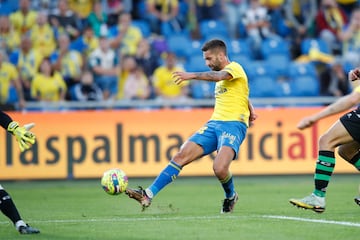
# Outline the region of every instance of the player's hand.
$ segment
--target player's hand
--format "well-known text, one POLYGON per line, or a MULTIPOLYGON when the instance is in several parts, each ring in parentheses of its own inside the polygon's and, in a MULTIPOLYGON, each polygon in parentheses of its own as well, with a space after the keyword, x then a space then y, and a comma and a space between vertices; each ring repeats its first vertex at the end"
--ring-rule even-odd
POLYGON ((254 125, 254 121, 258 118, 258 115, 254 112, 250 112, 249 121, 249 127, 252 127, 254 125))
POLYGON ((181 85, 182 82, 186 80, 192 79, 192 74, 187 72, 173 72, 172 77, 174 80, 175 84, 180 85, 181 85))
POLYGON ((297 128, 301 130, 302 130, 311 126, 316 122, 312 117, 306 117, 304 118, 298 123, 297 128))
POLYGON ((18 122, 12 121, 8 126, 7 130, 15 136, 20 148, 21 152, 22 152, 28 149, 34 144, 36 139, 35 135, 31 132, 29 131, 31 128, 35 126, 35 124, 33 123, 26 124, 23 126, 19 126, 18 122))
POLYGON ((354 68, 356 69, 351 69, 353 70, 349 71, 348 75, 348 79, 352 82, 353 81, 360 80, 360 68, 354 68))

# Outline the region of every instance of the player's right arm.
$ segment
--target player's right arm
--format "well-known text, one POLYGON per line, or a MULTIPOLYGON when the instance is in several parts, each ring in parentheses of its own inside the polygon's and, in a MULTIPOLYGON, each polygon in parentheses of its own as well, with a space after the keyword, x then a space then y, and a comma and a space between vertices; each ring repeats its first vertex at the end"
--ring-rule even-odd
MULTIPOLYGON (((349 109, 360 103, 360 86, 356 88, 351 93, 340 98, 336 101, 323 109, 320 111, 310 116, 303 118, 299 123, 297 127, 301 130, 311 126, 316 122, 320 120, 329 116, 337 114, 349 109)), ((348 78, 350 82, 352 82, 360 80, 360 69, 356 67, 356 69, 351 70, 348 75, 348 78)))
POLYGON ((32 132, 28 131, 35 125, 33 123, 27 124, 23 125, 25 126, 20 126, 18 122, 14 121, 13 120, 9 115, 2 111, 0 111, 0 125, 9 132, 16 137, 16 139, 22 152, 30 148, 35 142, 35 136, 32 132))
POLYGON ((213 81, 215 82, 225 80, 229 80, 233 78, 233 76, 226 71, 216 71, 196 72, 180 72, 178 71, 173 73, 173 77, 176 84, 180 84, 184 81, 194 79, 198 80, 213 81))

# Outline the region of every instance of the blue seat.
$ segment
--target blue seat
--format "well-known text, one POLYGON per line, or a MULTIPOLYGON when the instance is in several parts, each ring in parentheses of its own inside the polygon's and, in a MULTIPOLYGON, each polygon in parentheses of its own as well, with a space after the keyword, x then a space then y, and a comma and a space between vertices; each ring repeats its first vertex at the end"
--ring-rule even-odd
POLYGON ((301 97, 312 96, 319 96, 320 84, 317 72, 314 64, 310 63, 298 63, 294 62, 289 65, 289 72, 290 92, 291 96, 301 97))
POLYGON ((8 93, 8 98, 6 102, 6 103, 10 104, 14 104, 18 102, 19 100, 18 94, 16 88, 12 85, 10 85, 8 93))
POLYGON ((80 37, 70 43, 69 49, 79 51, 77 52, 83 53, 86 49, 87 51, 88 45, 84 42, 83 37, 80 37))
POLYGON ((173 52, 178 56, 176 57, 187 58, 192 54, 192 43, 190 38, 185 34, 173 34, 166 39, 167 46, 169 51, 173 52))
POLYGON ((233 55, 235 56, 230 56, 230 59, 228 60, 236 62, 243 66, 243 68, 247 68, 251 64, 253 60, 248 57, 249 56, 243 55, 233 55))
POLYGON ((201 49, 202 47, 204 42, 200 40, 197 40, 191 39, 191 52, 195 54, 199 54, 203 51, 201 49))
POLYGON ((279 77, 283 77, 287 78, 289 75, 289 66, 291 62, 290 58, 288 56, 280 54, 279 55, 275 54, 271 55, 265 60, 265 61, 270 68, 275 71, 276 76, 279 78, 279 77))
POLYGON ((192 81, 190 87, 191 94, 192 98, 197 99, 206 99, 211 98, 214 96, 215 82, 199 81, 192 81))
POLYGON ((200 33, 203 39, 209 39, 209 35, 214 35, 214 34, 226 36, 230 36, 229 35, 226 24, 222 21, 220 20, 204 20, 200 22, 199 27, 200 33))
MULTIPOLYGON (((134 6, 133 6, 135 10, 136 15, 141 19, 144 19, 147 13, 146 0, 140 0, 136 1, 138 3, 132 3, 136 5, 134 6)), ((133 2, 135 2, 134 0, 133 2)))
POLYGON ((327 44, 324 40, 317 38, 306 38, 308 39, 304 39, 301 43, 301 53, 306 55, 310 53, 309 52, 311 48, 315 48, 319 50, 320 52, 329 54, 330 52, 329 46, 327 44))
POLYGON ((161 25, 161 35, 167 38, 173 35, 174 34, 185 34, 189 36, 190 39, 190 32, 189 30, 185 28, 186 29, 174 29, 174 28, 170 22, 162 22, 161 25))
POLYGON ((256 60, 258 61, 253 61, 248 64, 245 69, 246 74, 247 72, 248 77, 250 80, 254 78, 261 77, 269 77, 275 80, 277 79, 276 71, 265 61, 261 60, 256 60))
POLYGON ((251 50, 249 43, 247 39, 240 39, 238 40, 231 40, 228 44, 227 50, 230 57, 234 57, 238 55, 243 55, 249 58, 250 59, 254 59, 254 56, 251 50))
POLYGON ((300 97, 304 97, 319 96, 320 92, 320 85, 318 79, 313 76, 309 75, 302 75, 291 79, 290 84, 290 88, 291 96, 300 97))
POLYGON ((194 54, 196 55, 191 55, 185 63, 184 66, 185 69, 190 72, 198 72, 207 71, 211 70, 205 65, 205 62, 203 56, 199 54, 194 54))
POLYGON ((132 25, 140 29, 141 32, 144 38, 148 38, 151 34, 151 31, 149 23, 147 21, 139 19, 135 19, 137 20, 132 20, 132 25))
POLYGON ((266 59, 267 59, 273 55, 283 55, 287 57, 290 61, 291 52, 290 54, 290 48, 288 42, 281 38, 271 38, 264 40, 261 44, 261 53, 263 58, 266 59))
POLYGON ((273 78, 268 76, 263 76, 259 77, 256 77, 249 79, 250 97, 260 97, 258 98, 265 97, 281 97, 283 96, 283 92, 281 87, 279 83, 273 78))
POLYGON ((291 62, 289 66, 289 78, 294 78, 300 76, 311 76, 316 78, 318 77, 316 69, 313 63, 303 63, 291 62))

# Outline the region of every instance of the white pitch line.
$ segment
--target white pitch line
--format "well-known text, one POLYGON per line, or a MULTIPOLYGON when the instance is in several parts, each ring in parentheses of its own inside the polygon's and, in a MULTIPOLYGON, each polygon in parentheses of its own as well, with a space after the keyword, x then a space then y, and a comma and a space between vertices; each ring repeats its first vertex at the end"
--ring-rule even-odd
POLYGON ((341 221, 328 220, 318 219, 313 219, 294 217, 284 216, 268 215, 264 215, 261 217, 266 218, 276 219, 285 220, 289 220, 307 222, 311 222, 328 224, 341 225, 355 227, 360 227, 360 223, 351 222, 341 221))
MULTIPOLYGON (((360 227, 360 223, 349 222, 341 221, 328 220, 316 219, 312 219, 286 216, 266 215, 239 216, 234 215, 228 216, 230 215, 215 215, 213 216, 199 216, 177 217, 144 217, 128 218, 121 217, 115 218, 93 218, 75 219, 71 219, 35 220, 29 221, 32 223, 52 224, 57 223, 64 223, 62 224, 71 223, 79 223, 102 222, 128 222, 151 221, 172 221, 177 220, 177 221, 200 220, 204 220, 209 221, 207 220, 222 219, 234 219, 265 218, 272 219, 287 220, 307 222, 314 222, 319 223, 340 225, 354 227, 360 227)), ((9 221, 0 221, 0 225, 9 224, 9 221)))
MULTIPOLYGON (((100 222, 127 222, 148 221, 164 221, 181 220, 185 221, 190 220, 209 220, 225 218, 237 219, 246 218, 248 217, 243 216, 231 216, 218 215, 214 216, 202 216, 174 217, 147 217, 129 218, 125 218, 121 217, 117 218, 94 218, 74 219, 44 220, 35 220, 29 221, 32 223, 79 223, 100 222)), ((10 222, 4 221, 0 221, 0 225, 3 224, 7 224, 10 222)))

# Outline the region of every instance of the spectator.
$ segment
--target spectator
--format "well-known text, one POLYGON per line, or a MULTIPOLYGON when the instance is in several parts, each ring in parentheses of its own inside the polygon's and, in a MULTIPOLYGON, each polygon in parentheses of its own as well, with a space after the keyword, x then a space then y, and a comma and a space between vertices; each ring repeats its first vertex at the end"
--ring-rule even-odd
POLYGON ((100 2, 95 2, 94 7, 93 5, 93 10, 89 15, 87 21, 88 19, 88 24, 92 27, 95 34, 95 36, 99 37, 101 35, 106 35, 108 31, 107 20, 108 22, 108 17, 104 11, 100 2))
POLYGON ((349 63, 354 67, 359 66, 360 64, 360 12, 360 8, 356 8, 352 13, 349 23, 347 26, 345 26, 339 35, 339 37, 342 43, 342 53, 343 59, 344 61, 349 63))
POLYGON ((147 77, 140 66, 136 62, 134 57, 127 55, 122 58, 121 71, 120 75, 119 88, 118 99, 147 99, 150 95, 150 88, 149 81, 147 77))
POLYGON ((269 17, 270 17, 270 28, 273 33, 280 36, 286 37, 288 34, 288 29, 286 26, 284 10, 284 6, 285 0, 260 0, 260 2, 263 6, 267 8, 269 17))
POLYGON ((292 0, 288 0, 285 7, 285 12, 286 20, 291 31, 290 36, 291 42, 291 46, 292 58, 294 59, 301 55, 301 44, 304 39, 308 37, 314 37, 315 18, 317 13, 317 0, 306 0, 302 1, 292 0))
POLYGON ((10 19, 11 23, 14 28, 15 32, 21 36, 21 35, 26 33, 35 25, 37 16, 37 12, 31 10, 30 0, 20 0, 19 3, 19 10, 18 10, 10 15, 10 19))
POLYGON ((224 17, 228 27, 229 33, 231 38, 235 39, 240 37, 240 28, 242 24, 242 18, 244 14, 248 8, 248 1, 246 0, 227 0, 225 6, 225 10, 224 17))
POLYGON ((179 7, 179 1, 177 0, 161 1, 163 0, 147 0, 146 3, 147 14, 146 19, 150 24, 151 32, 159 35, 164 34, 163 28, 167 28, 169 32, 181 32, 185 26, 186 20, 186 16, 180 14, 179 7))
POLYGON ((250 0, 250 6, 244 15, 243 19, 243 23, 246 28, 246 32, 249 39, 252 51, 254 54, 255 58, 260 58, 261 54, 260 52, 261 44, 264 39, 270 38, 276 36, 271 31, 270 16, 269 16, 267 8, 260 4, 259 0, 250 0))
POLYGON ((71 100, 82 101, 102 101, 103 99, 103 95, 102 91, 98 85, 94 82, 93 74, 89 71, 84 71, 82 74, 81 79, 79 83, 75 84, 71 90, 72 94, 71 95, 71 100))
POLYGON ((72 42, 72 47, 77 50, 81 53, 84 53, 83 58, 85 63, 88 58, 90 53, 95 50, 98 46, 99 44, 99 40, 94 34, 92 27, 90 25, 86 25, 84 29, 82 34, 79 38, 72 42))
POLYGON ((33 47, 41 53, 44 57, 48 57, 55 50, 56 46, 55 38, 54 33, 52 28, 48 22, 48 16, 43 12, 39 12, 37 18, 37 23, 31 28, 30 35, 31 38, 33 43, 33 47))
POLYGON ((24 94, 25 100, 32 100, 30 94, 30 88, 31 82, 34 76, 37 72, 41 62, 43 58, 42 54, 37 50, 32 47, 32 43, 31 38, 27 35, 22 35, 21 41, 19 50, 13 52, 10 56, 10 62, 14 64, 17 67, 19 74, 23 87, 24 94))
POLYGON ((348 17, 350 17, 350 16, 354 9, 358 7, 360 2, 360 1, 356 0, 336 0, 336 1, 343 10, 344 10, 348 17))
POLYGON ((188 98, 189 91, 188 86, 188 82, 184 82, 180 85, 175 84, 171 74, 176 71, 184 71, 183 67, 177 66, 177 56, 173 53, 169 52, 165 54, 165 60, 164 65, 160 66, 154 71, 153 78, 153 84, 157 98, 160 100, 166 100, 170 99, 175 100, 183 100, 188 98))
POLYGON ((136 27, 131 25, 132 21, 131 15, 128 13, 122 13, 119 17, 119 21, 117 26, 112 28, 109 32, 110 32, 110 44, 111 48, 120 50, 121 55, 136 55, 137 47, 139 43, 143 38, 141 31, 136 27))
POLYGON ((8 16, 4 15, 6 16, 0 16, 0 48, 6 50, 7 54, 13 51, 19 47, 20 43, 20 35, 16 34, 12 26, 8 16))
POLYGON ((90 68, 94 74, 95 82, 102 90, 104 94, 104 98, 105 100, 109 99, 113 99, 117 94, 118 90, 118 75, 119 71, 118 60, 116 54, 114 50, 110 48, 108 40, 106 36, 101 36, 99 40, 99 47, 94 50, 90 55, 89 60, 90 68))
POLYGON ((113 26, 117 24, 118 22, 118 16, 122 14, 121 13, 125 12, 130 14, 133 8, 133 2, 130 0, 102 0, 102 4, 104 12, 105 12, 108 17, 108 23, 107 21, 108 26, 113 26))
POLYGON ((58 4, 58 0, 31 0, 31 4, 32 8, 33 9, 38 12, 42 12, 49 16, 55 9, 57 9, 58 4))
POLYGON ((316 35, 322 39, 327 43, 330 50, 334 53, 339 53, 340 49, 340 40, 339 35, 341 31, 348 21, 346 14, 339 6, 335 0, 322 0, 320 7, 317 13, 316 20, 316 24, 317 28, 316 31, 316 35))
POLYGON ((141 67, 148 78, 150 78, 152 75, 154 71, 159 65, 159 54, 152 48, 148 39, 144 38, 138 43, 136 54, 135 53, 135 58, 137 62, 141 67))
POLYGON ((69 36, 64 33, 59 36, 58 41, 58 49, 52 54, 50 58, 54 69, 60 73, 61 73, 62 77, 65 81, 68 88, 69 88, 80 81, 81 72, 83 68, 83 59, 81 55, 78 51, 69 48, 70 42, 69 36))
POLYGON ((329 67, 322 71, 320 75, 320 94, 324 96, 331 96, 340 97, 346 95, 350 92, 351 87, 349 82, 347 78, 347 73, 345 72, 343 64, 340 58, 336 58, 333 62, 332 64, 328 65, 329 67))
POLYGON ((88 20, 87 19, 89 15, 92 11, 94 5, 96 1, 100 1, 98 0, 68 0, 69 2, 69 9, 71 9, 74 13, 79 22, 78 24, 80 25, 81 29, 82 29, 88 24, 87 22, 88 20))
POLYGON ((61 74, 56 71, 52 68, 51 63, 49 58, 44 58, 41 63, 37 73, 31 83, 31 94, 32 98, 38 100, 36 101, 51 102, 64 101, 67 89, 66 84, 61 75, 61 74))
POLYGON ((71 40, 73 40, 77 38, 80 34, 81 30, 81 28, 78 23, 77 18, 73 11, 70 10, 68 4, 67 0, 58 0, 58 7, 49 17, 50 22, 53 27, 57 30, 57 35, 59 35, 63 33, 65 33, 69 35, 71 40))
POLYGON ((191 13, 189 14, 196 16, 197 22, 201 22, 205 20, 214 20, 221 19, 223 16, 223 9, 222 0, 191 0, 190 3, 190 9, 191 13))
POLYGON ((137 63, 143 70, 149 81, 149 85, 151 89, 151 92, 149 98, 153 98, 155 97, 155 93, 153 88, 151 79, 154 72, 157 67, 159 67, 159 54, 151 47, 148 39, 144 38, 139 43, 137 49, 136 56, 135 54, 135 59, 137 63))
POLYGON ((13 85, 15 87, 17 94, 18 101, 19 105, 20 108, 24 108, 25 104, 25 100, 24 97, 21 83, 19 79, 18 74, 16 67, 12 64, 6 61, 7 60, 7 56, 5 52, 4 51, 0 51, 0 104, 14 104, 14 102, 9 102, 9 99, 10 89, 13 85))

